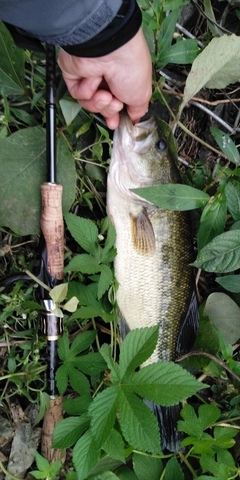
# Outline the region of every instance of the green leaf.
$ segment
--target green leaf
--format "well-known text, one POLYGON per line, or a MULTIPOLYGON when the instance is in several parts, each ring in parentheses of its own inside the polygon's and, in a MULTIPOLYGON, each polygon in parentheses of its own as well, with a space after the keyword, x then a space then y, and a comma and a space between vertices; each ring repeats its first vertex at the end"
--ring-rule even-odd
MULTIPOLYGON (((82 352, 86 350, 91 346, 94 341, 96 337, 96 331, 92 330, 93 331, 88 331, 82 332, 75 337, 71 345, 70 352, 71 352, 71 356, 75 356, 82 352)), ((64 360, 63 357, 62 360, 64 360)), ((67 358, 64 359, 67 360, 67 358)))
POLYGON ((86 355, 81 355, 83 356, 77 357, 74 361, 74 365, 76 366, 86 374, 89 375, 93 375, 91 376, 97 375, 106 369, 106 365, 100 353, 96 352, 91 352, 86 355))
POLYGON ((46 459, 42 456, 36 451, 35 454, 36 463, 38 470, 48 472, 50 465, 47 459, 46 459))
MULTIPOLYGON (((91 395, 87 393, 83 393, 80 397, 74 398, 64 398, 63 401, 63 405, 64 409, 68 415, 77 416, 75 415, 80 415, 87 412, 89 406, 92 400, 92 399, 91 395)), ((82 389, 78 387, 78 390, 82 389)))
POLYGON ((62 420, 56 424, 53 435, 53 439, 52 448, 58 448, 63 449, 68 448, 76 443, 81 436, 83 432, 87 429, 90 423, 90 418, 86 415, 80 415, 82 416, 70 417, 62 420))
POLYGON ((78 102, 77 102, 61 99, 59 102, 65 121, 67 126, 70 125, 75 118, 78 114, 82 107, 81 106, 78 102))
MULTIPOLYGON (((133 467, 138 479, 139 480, 145 480, 149 478, 151 478, 151 480, 159 480, 163 470, 163 466, 162 461, 160 458, 156 458, 142 455, 135 453, 133 455, 133 467)), ((178 478, 176 476, 172 476, 171 480, 176 479, 178 478)))
POLYGON ((78 244, 87 252, 94 255, 96 252, 98 247, 97 245, 98 235, 98 231, 97 227, 93 221, 74 215, 68 212, 65 216, 65 220, 68 228, 71 234, 78 244))
POLYGON ((177 457, 172 457, 167 463, 164 478, 164 480, 184 480, 184 475, 183 471, 176 458, 177 457))
POLYGON ((51 289, 50 293, 49 293, 52 299, 57 303, 62 303, 65 299, 67 295, 68 289, 68 283, 64 283, 57 285, 51 289))
MULTIPOLYGON (((158 44, 158 49, 160 53, 160 58, 157 59, 157 63, 158 67, 164 63, 161 60, 163 51, 163 55, 167 52, 171 45, 172 40, 174 32, 175 32, 176 24, 177 21, 179 16, 179 9, 176 10, 171 12, 163 19, 163 20, 161 24, 161 29, 159 29, 158 44)), ((158 29, 158 25, 156 25, 155 27, 156 31, 158 29)))
POLYGON ((23 51, 19 48, 17 48, 8 30, 2 22, 0 22, 0 56, 1 60, 0 71, 0 90, 2 95, 22 95, 24 92, 24 58, 23 51))
POLYGON ((221 130, 217 128, 211 127, 210 130, 216 142, 223 153, 228 157, 230 161, 237 165, 239 165, 240 157, 238 150, 235 144, 231 138, 231 137, 221 130))
POLYGON ((60 394, 62 394, 66 391, 68 384, 68 366, 66 365, 61 365, 57 370, 55 378, 56 380, 58 390, 60 394))
POLYGON ((98 284, 98 297, 96 298, 100 299, 103 295, 106 292, 113 281, 113 275, 112 271, 108 265, 101 264, 100 267, 100 276, 98 284))
POLYGON ((124 340, 121 347, 119 364, 122 378, 126 375, 130 374, 139 366, 145 361, 146 361, 153 352, 156 346, 158 337, 159 327, 157 324, 157 326, 141 328, 130 331, 124 340))
POLYGON ((69 380, 70 384, 74 391, 75 391, 82 395, 90 394, 90 385, 88 380, 86 376, 75 368, 69 368, 68 372, 69 376, 69 380))
POLYGON ((65 310, 71 313, 75 312, 77 308, 79 302, 77 298, 78 297, 73 297, 65 303, 62 307, 65 310))
POLYGON ((133 189, 132 191, 136 194, 161 208, 165 208, 170 210, 179 211, 184 211, 202 207, 206 204, 210 197, 207 193, 186 185, 178 184, 162 184, 162 185, 133 189))
POLYGON ((200 250, 214 238, 223 232, 226 221, 227 211, 227 206, 225 196, 221 194, 218 194, 206 205, 201 215, 200 224, 198 232, 198 250, 200 250))
POLYGON ((240 309, 236 303, 227 295, 225 293, 215 292, 208 296, 204 310, 204 314, 208 316, 211 320, 220 330, 223 336, 225 343, 232 345, 238 341, 240 337, 240 309))
POLYGON ((125 457, 124 453, 125 449, 125 445, 123 439, 121 435, 117 430, 113 429, 112 429, 108 437, 103 446, 103 450, 111 457, 120 461, 125 464, 125 457))
POLYGON ((151 410, 135 395, 131 393, 125 393, 121 390, 119 393, 119 398, 120 416, 119 420, 123 435, 129 444, 133 446, 133 448, 141 451, 158 454, 161 453, 159 428, 156 418, 151 410))
POLYGON ((238 59, 240 55, 240 38, 234 34, 230 35, 224 35, 219 38, 213 38, 193 62, 191 70, 188 75, 184 92, 184 97, 180 109, 179 116, 183 109, 192 97, 205 86, 209 88, 224 88, 228 85, 234 83, 239 80, 240 74, 240 68, 238 59))
POLYGON ((99 262, 97 258, 91 255, 85 254, 79 254, 72 258, 67 266, 65 267, 64 271, 67 272, 79 272, 87 274, 94 274, 100 271, 100 267, 99 262))
POLYGON ((98 450, 96 444, 89 431, 87 431, 78 441, 73 450, 73 460, 78 476, 78 480, 85 480, 97 464, 98 460, 100 456, 100 450, 98 450))
POLYGON ((89 408, 89 413, 91 417, 91 430, 93 434, 95 441, 100 448, 109 436, 114 424, 116 418, 116 414, 118 406, 118 386, 111 386, 100 393, 95 397, 89 408))
POLYGON ((196 57, 199 53, 199 49, 198 45, 197 40, 193 39, 189 39, 187 40, 182 40, 178 41, 173 45, 166 49, 161 51, 157 63, 158 67, 163 66, 169 63, 178 64, 182 65, 192 63, 196 57))
POLYGON ((107 344, 103 344, 101 347, 100 352, 104 359, 107 364, 108 367, 111 371, 111 379, 114 384, 118 383, 119 382, 121 378, 121 374, 119 365, 115 362, 114 361, 111 354, 111 346, 107 344))
POLYGON ((225 275, 227 276, 217 277, 216 276, 215 281, 228 291, 234 293, 240 293, 240 275, 225 275))
POLYGON ((138 480, 138 478, 135 473, 134 473, 132 469, 128 468, 129 467, 121 466, 116 472, 117 476, 119 480, 138 480))
POLYGON ((34 425, 37 425, 44 416, 45 412, 49 409, 50 405, 50 399, 49 395, 45 392, 40 391, 39 394, 39 411, 36 419, 34 423, 34 425))
POLYGON ((67 360, 67 359, 69 355, 69 338, 67 333, 64 333, 60 339, 58 341, 58 354, 59 358, 63 361, 67 360))
POLYGON ((193 437, 201 438, 203 431, 209 427, 219 419, 221 413, 217 406, 208 404, 206 405, 201 405, 198 410, 198 416, 197 416, 193 407, 189 404, 185 404, 180 413, 181 417, 185 420, 178 420, 178 430, 184 432, 193 437))
POLYGON ((204 270, 210 272, 227 273, 236 270, 240 267, 240 230, 234 230, 232 231, 224 232, 216 237, 207 245, 199 252, 196 261, 192 265, 196 267, 204 270))
MULTIPOLYGON (((41 201, 40 188, 41 184, 47 181, 46 174, 46 162, 45 153, 46 135, 45 130, 40 127, 33 127, 20 130, 1 140, 0 155, 0 225, 10 228, 20 235, 39 234, 40 226, 41 201)), ((58 183, 63 184, 63 212, 67 211, 73 202, 75 197, 76 174, 72 156, 67 149, 63 139, 59 138, 57 149, 57 157, 58 183)))
POLYGON ((227 184, 226 183, 225 191, 227 202, 227 207, 234 221, 236 222, 240 220, 240 185, 239 181, 233 180, 229 180, 227 184))
POLYGON ((178 365, 172 362, 161 361, 144 367, 130 378, 123 386, 125 389, 129 382, 130 389, 151 402, 166 406, 177 404, 181 401, 194 394, 198 391, 206 386, 197 381, 190 373, 178 365))

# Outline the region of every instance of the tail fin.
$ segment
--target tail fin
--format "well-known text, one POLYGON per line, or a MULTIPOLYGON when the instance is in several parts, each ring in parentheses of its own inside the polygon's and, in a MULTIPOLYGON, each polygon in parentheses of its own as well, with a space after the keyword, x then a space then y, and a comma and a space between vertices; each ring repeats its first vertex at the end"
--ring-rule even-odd
POLYGON ((161 444, 162 450, 167 450, 171 452, 175 452, 181 450, 180 443, 182 439, 182 434, 177 429, 177 422, 180 418, 180 411, 182 407, 181 404, 165 407, 160 406, 155 404, 148 401, 144 401, 148 407, 152 410, 156 417, 158 421, 160 429, 161 439, 161 444))

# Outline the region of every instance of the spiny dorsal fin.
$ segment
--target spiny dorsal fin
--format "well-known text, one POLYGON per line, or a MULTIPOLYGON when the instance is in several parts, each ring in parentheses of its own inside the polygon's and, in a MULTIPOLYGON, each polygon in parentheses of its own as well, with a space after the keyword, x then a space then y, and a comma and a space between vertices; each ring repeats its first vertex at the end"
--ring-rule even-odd
POLYGON ((147 214, 145 208, 136 216, 130 214, 131 225, 132 237, 133 244, 136 249, 140 254, 145 255, 152 253, 154 253, 155 249, 155 236, 152 224, 147 214))

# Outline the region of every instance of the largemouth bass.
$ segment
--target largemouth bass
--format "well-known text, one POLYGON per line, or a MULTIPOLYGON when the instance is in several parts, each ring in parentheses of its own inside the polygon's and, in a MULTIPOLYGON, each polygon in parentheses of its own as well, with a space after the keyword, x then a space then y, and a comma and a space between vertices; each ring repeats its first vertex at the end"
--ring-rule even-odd
MULTIPOLYGON (((117 292, 117 301, 120 312, 120 332, 123 338, 129 330, 158 324, 160 326, 158 342, 155 350, 145 364, 149 364, 161 360, 174 361, 179 354, 189 350, 195 338, 198 322, 197 305, 194 293, 192 268, 188 265, 193 261, 193 249, 190 222, 187 212, 167 210, 156 206, 133 193, 130 189, 167 183, 180 183, 180 176, 156 121, 153 117, 134 125, 127 116, 123 115, 118 129, 114 132, 113 147, 108 177, 107 198, 107 208, 108 214, 116 230, 116 243, 117 253, 115 261, 115 275, 119 284, 117 292)), ((170 450, 174 450, 174 435, 166 431, 166 436, 172 437, 165 444, 170 450)), ((153 409, 163 423, 162 415, 155 405, 153 409)), ((165 415, 165 423, 170 421, 171 408, 165 415)), ((167 428, 162 425, 162 430, 167 428)))

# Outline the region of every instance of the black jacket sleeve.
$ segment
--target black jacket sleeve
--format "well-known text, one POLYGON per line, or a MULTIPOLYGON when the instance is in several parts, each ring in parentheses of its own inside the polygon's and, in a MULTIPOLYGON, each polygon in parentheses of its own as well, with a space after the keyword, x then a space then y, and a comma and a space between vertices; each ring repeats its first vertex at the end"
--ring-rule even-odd
POLYGON ((141 24, 141 12, 135 0, 57 0, 12 0, 0 0, 0 17, 7 25, 17 45, 25 48, 37 50, 41 48, 41 42, 51 43, 62 48, 70 54, 83 57, 96 57, 105 55, 117 49, 131 39, 137 32, 141 24))

